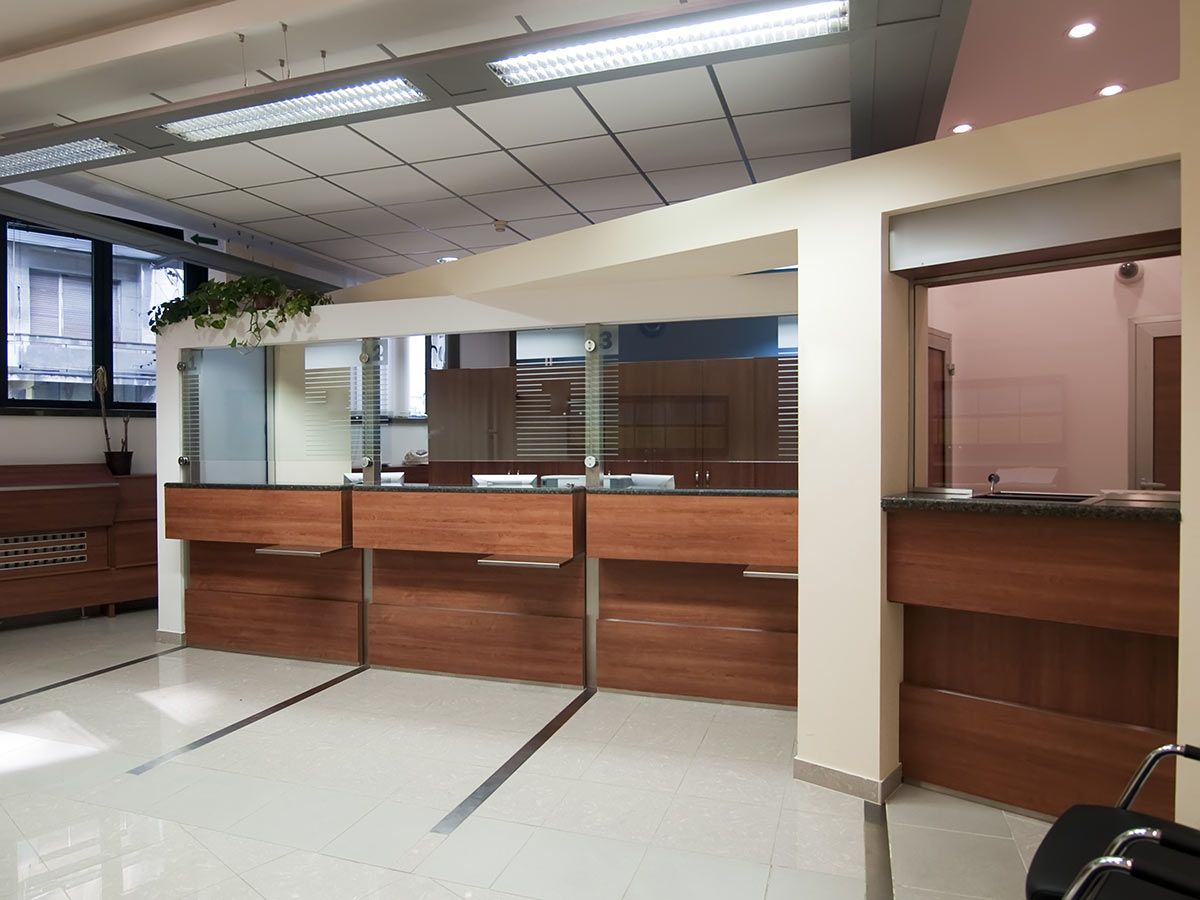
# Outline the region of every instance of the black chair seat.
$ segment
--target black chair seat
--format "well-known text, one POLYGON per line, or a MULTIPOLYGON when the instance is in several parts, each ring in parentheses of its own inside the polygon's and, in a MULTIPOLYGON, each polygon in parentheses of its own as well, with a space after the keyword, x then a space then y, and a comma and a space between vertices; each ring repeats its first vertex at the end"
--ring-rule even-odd
MULTIPOLYGON (((1058 819, 1046 835, 1030 867, 1026 882, 1027 900, 1060 900, 1084 864, 1103 855, 1114 837, 1131 828, 1174 826, 1165 820, 1146 814, 1113 807, 1078 805, 1071 808, 1058 819)), ((1105 900, 1179 900, 1179 894, 1132 880, 1122 875, 1108 877, 1099 897, 1105 900)), ((1200 880, 1200 860, 1150 843, 1140 842, 1130 847, 1124 855, 1133 859, 1160 860, 1200 880)))

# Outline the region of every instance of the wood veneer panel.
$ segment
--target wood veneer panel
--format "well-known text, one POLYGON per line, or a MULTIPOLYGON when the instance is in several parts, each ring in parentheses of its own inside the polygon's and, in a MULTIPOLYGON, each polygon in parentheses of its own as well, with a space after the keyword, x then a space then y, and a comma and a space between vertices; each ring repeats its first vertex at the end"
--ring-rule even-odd
POLYGON ((156 476, 152 475, 118 476, 118 497, 115 518, 116 522, 156 519, 157 513, 156 476))
POLYGON ((380 604, 369 607, 371 663, 391 667, 577 685, 582 683, 583 631, 580 621, 567 618, 410 607, 380 604))
MULTIPOLYGON (((376 551, 374 558, 373 604, 512 613, 582 619, 584 611, 584 561, 580 559, 558 570, 538 570, 525 568, 481 567, 474 555, 388 551, 376 551)), ((469 653, 474 651, 468 644, 462 651, 469 653)))
MULTIPOLYGON (((7 586, 9 582, 31 580, 45 587, 45 583, 58 577, 85 572, 100 572, 109 568, 110 562, 109 528, 92 528, 85 533, 87 537, 80 539, 59 539, 34 543, 4 546, 0 549, 42 551, 47 556, 86 555, 86 560, 79 562, 0 570, 0 584, 7 586), (86 543, 85 549, 70 551, 51 551, 50 547, 86 543)), ((30 559, 38 554, 31 554, 30 559)), ((12 557, 10 561, 18 558, 12 557)))
POLYGON ((797 698, 797 642, 794 634, 762 631, 744 631, 611 620, 603 619, 597 624, 597 675, 599 687, 795 706, 797 698))
POLYGON ((673 624, 755 629, 795 634, 797 630, 797 583, 792 581, 744 578, 741 566, 726 566, 620 560, 601 560, 600 565, 600 618, 619 619, 673 624))
POLYGON ((279 544, 333 547, 349 545, 349 537, 344 520, 348 493, 339 489, 323 490, 280 490, 245 488, 204 488, 166 487, 165 495, 166 537, 185 540, 251 543, 260 546, 279 544))
POLYGON ((0 487, 17 486, 73 485, 115 482, 114 478, 104 464, 46 464, 44 465, 8 465, 0 466, 0 487))
POLYGON ((255 595, 221 591, 208 591, 188 588, 185 602, 185 625, 189 646, 259 653, 269 655, 353 663, 359 660, 359 608, 353 604, 300 597, 255 595))
POLYGON ((108 527, 113 523, 117 500, 116 482, 98 487, 73 487, 57 489, 6 491, 0 495, 0 535, 20 535, 47 532, 70 531, 108 527))
POLYGON ((136 521, 116 522, 109 532, 111 538, 113 566, 119 568, 157 564, 157 523, 153 520, 147 521, 136 521))
POLYGON ((588 553, 591 557, 746 565, 796 566, 797 562, 797 499, 788 497, 753 497, 681 495, 591 494, 587 503, 588 553))
POLYGON ((116 602, 112 599, 111 570, 102 569, 98 571, 86 571, 60 572, 53 577, 34 577, 21 579, 5 580, 0 588, 0 618, 90 606, 116 602))
MULTIPOLYGON (((1174 740, 1173 732, 1116 724, 905 684, 900 687, 900 751, 905 777, 1055 816, 1077 803, 1113 804, 1146 752, 1174 740)), ((1145 787, 1136 808, 1169 818, 1173 816, 1174 768, 1165 762, 1145 787)))
POLYGON ((798 463, 794 461, 787 462, 766 462, 754 464, 755 478, 754 486, 759 489, 798 490, 798 463))
POLYGON ((914 606, 905 611, 905 681, 911 684, 1026 705, 1042 709, 1173 732, 1176 727, 1177 641, 1170 637, 935 608, 914 606))
POLYGON ((413 491, 353 491, 353 545, 366 548, 454 553, 535 555, 569 559, 575 554, 574 501, 572 493, 550 494, 516 490, 496 493, 413 491))
POLYGON ((194 541, 189 546, 189 587, 205 591, 279 596, 356 603, 360 602, 362 595, 362 553, 357 550, 345 550, 318 558, 268 556, 256 554, 254 545, 194 541))
POLYGON ((887 514, 887 571, 888 599, 897 603, 942 607, 1164 635, 1176 635, 1178 622, 1179 564, 1178 525, 1167 523, 920 511, 892 511, 887 514))
POLYGON ((158 597, 157 566, 153 564, 110 570, 108 603, 116 603, 131 600, 137 600, 158 597))

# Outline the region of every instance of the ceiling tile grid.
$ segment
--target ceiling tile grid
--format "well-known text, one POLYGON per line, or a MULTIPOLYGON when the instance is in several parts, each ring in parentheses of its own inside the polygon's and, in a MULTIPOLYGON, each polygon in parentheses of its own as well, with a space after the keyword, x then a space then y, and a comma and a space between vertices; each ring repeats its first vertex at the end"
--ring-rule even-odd
POLYGON ((543 236, 845 160, 850 143, 848 49, 837 45, 643 75, 362 122, 98 168, 92 174, 382 276, 434 263, 442 255, 460 256, 543 236), (498 232, 494 219, 511 223, 498 232))

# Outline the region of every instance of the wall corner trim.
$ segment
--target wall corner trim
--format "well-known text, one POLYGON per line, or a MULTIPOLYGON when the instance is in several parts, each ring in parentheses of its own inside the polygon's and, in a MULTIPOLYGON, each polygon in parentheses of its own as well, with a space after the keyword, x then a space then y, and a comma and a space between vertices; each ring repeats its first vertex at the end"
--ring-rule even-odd
POLYGON ((871 779, 807 761, 796 757, 794 761, 794 778, 798 780, 855 797, 877 805, 884 803, 900 784, 902 777, 902 767, 898 766, 882 780, 871 779))

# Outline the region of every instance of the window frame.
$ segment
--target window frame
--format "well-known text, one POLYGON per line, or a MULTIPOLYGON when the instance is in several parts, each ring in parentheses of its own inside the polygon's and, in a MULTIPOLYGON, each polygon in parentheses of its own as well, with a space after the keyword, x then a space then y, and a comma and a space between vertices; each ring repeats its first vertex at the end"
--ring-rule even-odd
MULTIPOLYGON (((5 253, 0 256, 0 320, 5 323, 4 341, 0 341, 0 367, 5 377, 5 388, 0 394, 0 415, 97 415, 100 409, 99 399, 92 393, 87 401, 75 400, 31 400, 11 399, 8 395, 8 269, 7 230, 11 227, 86 241, 91 245, 91 266, 92 370, 102 365, 111 374, 105 399, 105 406, 111 411, 136 417, 153 417, 156 410, 156 403, 115 402, 112 376, 114 359, 113 262, 113 244, 29 222, 0 215, 0 232, 5 238, 5 253)), ((184 291, 189 292, 208 279, 208 269, 183 261, 184 291)), ((158 233, 182 239, 182 230, 140 223, 124 222, 158 233)))

